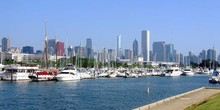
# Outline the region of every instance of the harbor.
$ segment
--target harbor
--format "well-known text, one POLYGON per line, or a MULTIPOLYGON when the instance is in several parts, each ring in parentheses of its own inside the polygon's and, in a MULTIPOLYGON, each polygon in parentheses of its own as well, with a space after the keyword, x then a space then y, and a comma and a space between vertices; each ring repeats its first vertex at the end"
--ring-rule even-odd
POLYGON ((0 96, 1 98, 0 109, 11 109, 15 108, 20 109, 94 109, 133 109, 167 98, 190 91, 196 89, 203 87, 220 87, 219 84, 209 84, 208 80, 209 76, 199 75, 194 77, 189 76, 169 77, 151 76, 135 78, 104 78, 90 79, 74 81, 64 81, 60 82, 54 81, 39 82, 25 81, 20 81, 11 83, 10 81, 0 81, 0 96), (149 87, 149 94, 148 92, 149 87))

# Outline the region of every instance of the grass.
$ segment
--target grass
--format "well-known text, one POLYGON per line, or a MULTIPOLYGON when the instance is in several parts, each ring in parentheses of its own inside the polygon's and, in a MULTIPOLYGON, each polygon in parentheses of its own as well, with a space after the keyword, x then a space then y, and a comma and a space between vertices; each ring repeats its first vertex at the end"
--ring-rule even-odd
POLYGON ((220 110, 220 93, 218 94, 217 94, 211 97, 207 100, 203 101, 203 102, 198 104, 194 104, 191 106, 186 108, 185 110, 220 110))

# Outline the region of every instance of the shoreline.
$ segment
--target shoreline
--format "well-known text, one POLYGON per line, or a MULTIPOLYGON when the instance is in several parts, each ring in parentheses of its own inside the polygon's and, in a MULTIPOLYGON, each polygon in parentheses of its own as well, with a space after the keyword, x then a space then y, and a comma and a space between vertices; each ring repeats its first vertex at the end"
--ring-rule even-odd
POLYGON ((200 103, 201 102, 218 93, 220 93, 220 88, 218 87, 200 87, 202 88, 195 89, 191 91, 187 92, 177 95, 173 96, 157 101, 153 103, 142 106, 134 109, 135 110, 183 110, 188 107, 194 104, 200 103))

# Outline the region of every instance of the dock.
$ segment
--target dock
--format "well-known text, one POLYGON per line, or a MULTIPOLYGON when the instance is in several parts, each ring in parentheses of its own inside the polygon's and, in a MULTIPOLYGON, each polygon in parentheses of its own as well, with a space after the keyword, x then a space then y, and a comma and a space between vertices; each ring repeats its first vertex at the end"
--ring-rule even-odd
POLYGON ((183 110, 188 107, 194 104, 198 104, 206 100, 210 97, 218 93, 220 93, 220 88, 203 87, 198 89, 197 89, 181 94, 164 99, 147 105, 137 108, 133 109, 136 110, 183 110))

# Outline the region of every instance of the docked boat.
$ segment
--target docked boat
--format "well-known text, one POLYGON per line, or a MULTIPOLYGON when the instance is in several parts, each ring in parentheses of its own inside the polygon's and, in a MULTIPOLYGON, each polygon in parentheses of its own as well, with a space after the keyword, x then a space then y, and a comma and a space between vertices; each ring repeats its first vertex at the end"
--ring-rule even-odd
POLYGON ((204 70, 203 68, 199 74, 210 75, 212 73, 208 68, 204 68, 204 70))
POLYGON ((220 72, 215 70, 211 73, 213 74, 209 77, 209 83, 220 83, 220 79, 219 74, 220 72))
POLYGON ((80 78, 81 80, 80 75, 77 70, 76 67, 70 64, 66 66, 67 67, 63 69, 65 70, 63 70, 58 74, 55 76, 56 80, 61 81, 69 81, 80 80, 80 78))
POLYGON ((32 81, 51 81, 55 80, 55 76, 57 75, 57 71, 55 70, 40 70, 38 71, 37 71, 33 73, 29 74, 28 78, 29 77, 32 81))
POLYGON ((172 67, 170 68, 169 68, 162 73, 161 76, 179 76, 183 73, 179 70, 181 69, 177 67, 172 67))
POLYGON ((7 67, 6 66, 5 71, 3 75, 3 79, 2 77, 3 80, 14 81, 26 80, 30 80, 28 76, 29 76, 29 74, 33 73, 39 69, 39 67, 34 67, 24 66, 16 65, 12 65, 7 67))
POLYGON ((181 75, 186 76, 194 76, 194 73, 191 68, 187 68, 185 69, 184 69, 181 75))
POLYGON ((0 81, 3 77, 3 75, 5 71, 4 68, 5 66, 1 64, 0 65, 0 81))

